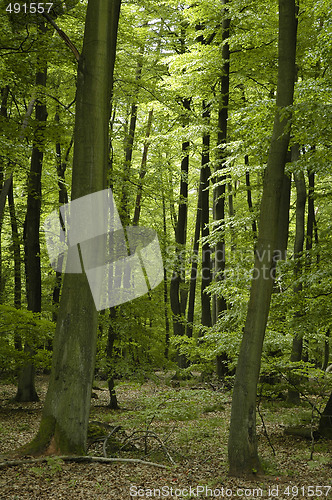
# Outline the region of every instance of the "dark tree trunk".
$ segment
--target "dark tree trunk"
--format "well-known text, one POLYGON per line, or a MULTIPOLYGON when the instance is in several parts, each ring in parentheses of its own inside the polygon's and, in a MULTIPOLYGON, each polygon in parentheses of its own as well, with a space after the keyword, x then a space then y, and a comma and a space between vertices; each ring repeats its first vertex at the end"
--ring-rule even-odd
MULTIPOLYGON (((34 134, 34 138, 28 182, 28 192, 26 216, 24 226, 24 242, 27 300, 28 310, 37 313, 41 313, 41 276, 40 253, 40 240, 39 236, 40 226, 41 196, 41 180, 43 160, 44 140, 44 134, 47 118, 47 114, 45 96, 41 94, 36 101, 35 116, 36 114, 36 128, 34 134)), ((35 370, 32 364, 29 362, 23 366, 19 376, 17 393, 15 397, 16 401, 38 401, 39 399, 36 391, 34 378, 35 370)), ((46 88, 47 70, 46 61, 37 60, 36 85, 37 89, 46 88)), ((44 23, 40 21, 38 27, 41 38, 46 31, 44 23)), ((33 354, 33 347, 26 344, 23 349, 29 356, 33 354)))
POLYGON ((286 260, 288 239, 289 231, 289 212, 290 202, 291 184, 291 180, 290 175, 284 174, 281 192, 280 205, 279 209, 278 230, 278 250, 279 255, 277 255, 278 260, 286 260))
MULTIPOLYGON (((163 293, 164 301, 165 325, 165 356, 168 360, 169 352, 170 330, 169 318, 168 301, 168 291, 167 270, 164 265, 163 293)), ((164 255, 167 251, 167 230, 166 211, 165 194, 163 188, 162 195, 163 219, 164 255)))
MULTIPOLYGON (((301 292, 302 288, 302 283, 298 281, 302 272, 302 265, 301 260, 304 247, 305 233, 305 216, 306 194, 306 189, 305 180, 303 172, 298 172, 294 174, 296 190, 296 222, 294 248, 294 258, 295 262, 294 273, 294 279, 296 283, 293 289, 295 294, 301 292)), ((301 361, 303 342, 303 332, 297 332, 294 336, 292 346, 290 361, 295 362, 301 361)), ((299 382, 299 378, 291 375, 292 388, 289 389, 288 394, 288 400, 292 403, 297 405, 300 401, 300 396, 299 391, 294 388, 299 382)), ((299 150, 297 145, 292 148, 292 160, 299 160, 299 150)), ((298 311, 295 316, 298 317, 302 315, 302 311, 298 311)))
POLYGON ((114 324, 116 317, 116 307, 112 307, 110 310, 110 322, 108 330, 108 338, 106 352, 108 359, 110 364, 108 376, 108 386, 110 399, 109 406, 110 408, 115 410, 119 409, 119 407, 115 391, 114 384, 114 372, 112 368, 112 363, 114 355, 113 349, 114 345, 114 342, 116 338, 116 333, 114 328, 114 324))
POLYGON ((280 199, 290 134, 290 112, 285 113, 293 103, 294 86, 297 21, 295 0, 279 0, 279 32, 278 79, 275 118, 270 148, 263 186, 263 193, 260 212, 259 228, 254 271, 255 275, 252 281, 246 321, 237 366, 233 393, 228 453, 231 475, 237 475, 246 473, 251 474, 261 468, 257 448, 256 425, 256 403, 257 385, 261 362, 261 357, 275 274, 275 253, 278 249, 278 227, 280 199))
MULTIPOLYGON (((210 206, 209 201, 209 178, 211 174, 209 165, 210 157, 210 134, 208 128, 203 134, 203 145, 201 171, 200 185, 201 193, 201 230, 202 238, 208 238, 209 234, 209 210, 210 206)), ((211 301, 210 295, 207 294, 205 290, 211 283, 212 278, 211 271, 211 249, 209 243, 205 240, 202 244, 202 268, 201 291, 201 324, 208 327, 212 326, 211 301)), ((204 126, 208 127, 210 120, 210 106, 203 100, 203 114, 204 126)))
POLYGON ((328 439, 332 439, 332 392, 331 394, 322 414, 321 414, 318 431, 320 435, 328 439))
MULTIPOLYGON (((187 231, 188 185, 189 159, 189 141, 185 140, 182 144, 181 179, 180 182, 180 197, 179 201, 177 222, 175 234, 176 248, 176 261, 170 286, 170 299, 173 316, 173 326, 174 336, 185 335, 185 320, 184 315, 186 307, 187 297, 187 291, 185 287, 185 256, 187 231)), ((178 364, 181 369, 187 365, 184 356, 178 354, 178 364)), ((189 111, 190 107, 189 99, 183 102, 185 112, 189 111)), ((183 124, 187 123, 187 116, 185 115, 183 124)))
MULTIPOLYGON (((7 107, 9 92, 9 86, 7 85, 1 89, 1 100, 0 115, 3 119, 7 119, 7 107)), ((2 270, 2 236, 1 238, 2 232, 2 222, 3 218, 1 213, 0 220, 0 303, 2 303, 2 300, 4 288, 4 284, 2 270)), ((0 161, 0 192, 3 187, 3 180, 4 176, 3 165, 0 161)))
POLYGON ((329 363, 330 343, 330 328, 328 328, 325 335, 325 340, 324 342, 323 355, 322 370, 326 370, 329 363))
MULTIPOLYGON (((229 90, 230 50, 228 41, 230 26, 230 22, 225 8, 222 24, 222 38, 223 42, 222 51, 222 58, 223 62, 219 105, 218 118, 218 137, 217 141, 219 149, 218 158, 218 163, 216 168, 218 175, 216 179, 217 185, 214 190, 214 220, 219 223, 219 234, 217 243, 215 247, 214 272, 216 282, 224 281, 225 261, 225 206, 226 184, 226 176, 223 172, 225 166, 228 116, 229 90)), ((227 362, 228 358, 226 353, 222 353, 216 357, 217 369, 217 374, 219 378, 228 373, 227 362)), ((219 293, 215 298, 215 319, 217 322, 219 317, 227 308, 225 297, 219 293)), ((223 5, 227 6, 229 0, 223 0, 223 5)))
MULTIPOLYGON (((250 214, 251 213, 253 213, 252 192, 251 187, 250 176, 250 172, 247 168, 246 173, 246 180, 247 198, 247 202, 250 214)), ((257 225, 256 220, 253 216, 252 223, 252 230, 254 242, 254 245, 256 245, 257 237, 257 225)), ((249 167, 249 159, 248 155, 245 155, 245 164, 248 168, 249 167)))
POLYGON ((149 138, 151 130, 153 114, 153 108, 149 112, 146 132, 142 158, 139 176, 139 183, 137 191, 135 206, 135 210, 133 220, 133 226, 137 226, 139 222, 140 213, 141 209, 141 203, 143 188, 143 180, 146 174, 147 162, 147 156, 149 145, 149 138))
POLYGON ((135 80, 136 84, 136 95, 134 95, 133 101, 131 106, 129 128, 125 141, 125 154, 123 174, 123 180, 120 209, 120 215, 123 225, 125 226, 129 225, 130 220, 129 193, 130 187, 129 187, 131 172, 131 168, 133 149, 134 140, 136 128, 138 106, 137 104, 138 84, 140 80, 143 66, 143 58, 144 46, 141 46, 140 52, 137 63, 135 80))
MULTIPOLYGON (((65 179, 65 174, 68 162, 70 151, 73 144, 73 138, 72 138, 68 147, 64 158, 62 158, 61 145, 59 141, 56 144, 56 155, 57 163, 56 163, 58 183, 59 194, 58 195, 59 207, 69 202, 68 201, 68 194, 65 179)), ((62 280, 62 271, 56 271, 56 277, 52 297, 53 308, 52 315, 52 320, 56 323, 57 317, 58 306, 60 301, 60 295, 62 280)), ((58 259, 58 267, 62 268, 63 264, 63 255, 61 254, 58 259)), ((58 111, 57 110, 55 117, 56 123, 59 123, 60 119, 58 111)), ((65 226, 60 217, 60 221, 63 230, 65 230, 65 226)))
POLYGON ((190 279, 189 294, 187 316, 187 326, 186 333, 188 337, 192 337, 193 331, 194 314, 195 306, 196 287, 197 279, 198 256, 199 250, 199 241, 201 225, 201 185, 199 186, 198 195, 195 228, 192 256, 191 276, 190 279))
MULTIPOLYGON (((14 307, 20 310, 22 303, 22 290, 21 267, 21 260, 20 241, 18 229, 13 191, 13 178, 11 178, 10 186, 8 192, 8 199, 10 215, 12 234, 13 253, 14 263, 14 307)), ((20 335, 16 332, 14 340, 16 350, 22 350, 22 343, 20 335)))

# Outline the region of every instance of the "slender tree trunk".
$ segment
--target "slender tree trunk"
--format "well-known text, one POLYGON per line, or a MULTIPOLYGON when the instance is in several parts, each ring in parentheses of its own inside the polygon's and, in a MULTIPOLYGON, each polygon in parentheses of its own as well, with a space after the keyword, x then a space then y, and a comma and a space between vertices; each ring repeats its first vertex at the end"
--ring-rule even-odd
MULTIPOLYGON (((70 151, 73 144, 73 136, 72 138, 64 158, 62 159, 61 144, 58 140, 56 143, 56 158, 57 162, 56 165, 58 181, 58 186, 59 192, 58 196, 59 206, 60 207, 68 202, 68 194, 65 179, 65 174, 68 162, 70 151)), ((60 295, 62 280, 62 271, 56 271, 56 277, 52 297, 53 308, 52 315, 52 320, 56 323, 57 317, 58 307, 60 299, 60 295)), ((59 257, 58 267, 62 268, 63 264, 63 257, 62 253, 59 257)), ((55 119, 56 123, 60 122, 58 109, 55 115, 55 119)), ((62 225, 62 229, 65 230, 65 227, 62 222, 60 217, 60 222, 62 225)))
MULTIPOLYGON (((200 182, 201 196, 201 232, 202 238, 206 239, 209 235, 209 210, 210 206, 209 201, 209 178, 211 174, 209 165, 210 159, 210 134, 207 129, 203 134, 203 145, 200 182)), ((211 271, 211 249, 209 243, 205 240, 202 244, 202 268, 201 291, 201 324, 208 327, 212 326, 211 301, 210 295, 206 294, 206 289, 211 283, 212 278, 211 271)), ((203 100, 203 114, 204 126, 208 127, 210 122, 210 106, 203 100)))
POLYGON ((328 439, 332 439, 332 391, 331 394, 322 414, 321 414, 318 431, 321 436, 324 437, 328 439))
MULTIPOLYGON (((114 323, 116 318, 116 307, 111 307, 109 313, 110 321, 108 331, 108 337, 106 353, 108 358, 109 363, 112 364, 114 354, 113 345, 114 347, 114 342, 116 338, 116 332, 114 327, 114 323)), ((115 410, 119 409, 117 398, 114 386, 114 375, 115 377, 114 371, 110 365, 108 373, 108 386, 110 398, 109 407, 115 410)))
MULTIPOLYGON (((29 310, 35 313, 41 313, 41 276, 40 253, 40 223, 41 201, 41 181, 44 150, 44 135, 47 117, 45 95, 41 95, 37 98, 35 111, 37 126, 34 135, 34 140, 31 159, 30 171, 28 179, 28 189, 27 208, 24 229, 25 268, 26 276, 27 304, 29 310)), ((38 401, 39 398, 35 389, 35 370, 32 362, 27 362, 23 366, 18 379, 18 387, 16 397, 16 401, 38 401)), ((47 72, 47 68, 46 61, 38 58, 37 62, 36 85, 37 89, 46 88, 47 72)), ((43 21, 40 21, 38 27, 40 38, 45 36, 46 29, 43 21)), ((33 347, 26 343, 24 347, 24 352, 29 356, 33 355, 33 347)))
POLYGON ((139 185, 137 191, 135 206, 135 210, 133 220, 133 226, 137 226, 139 222, 140 213, 141 209, 141 202, 143 190, 143 181, 146 174, 147 164, 147 156, 149 145, 149 138, 151 130, 153 114, 153 108, 149 112, 146 132, 142 158, 139 176, 139 185))
MULTIPOLYGON (((65 274, 54 341, 52 369, 39 431, 35 439, 21 451, 25 453, 37 453, 41 452, 65 454, 83 454, 86 450, 88 424, 95 359, 98 322, 98 316, 86 275, 87 274, 65 274)), ((72 200, 105 189, 108 163, 108 131, 111 93, 116 47, 117 30, 120 7, 120 0, 89 0, 87 10, 82 54, 80 57, 78 69, 72 186, 72 200)))
POLYGON ((11 185, 8 192, 8 198, 10 214, 12 234, 13 249, 14 267, 14 308, 20 309, 22 304, 21 303, 21 291, 22 287, 21 278, 21 262, 20 241, 17 222, 14 200, 13 191, 13 179, 11 185))
POLYGON ((281 260, 286 260, 288 240, 289 230, 289 210, 290 204, 291 184, 291 180, 290 175, 284 174, 281 192, 280 205, 279 209, 278 232, 278 248, 279 252, 278 259, 281 260))
POLYGON ((329 362, 330 344, 330 328, 328 328, 325 335, 324 346, 323 351, 323 355, 322 370, 326 370, 328 366, 329 362))
MULTIPOLYGON (((294 276, 295 284, 293 288, 294 294, 297 294, 302 291, 302 283, 298 281, 302 272, 302 255, 304 247, 305 233, 305 216, 306 194, 306 189, 305 180, 303 172, 295 172, 294 177, 297 197, 296 200, 296 223, 294 247, 294 261, 295 259, 294 276)), ((301 361, 302 354, 303 336, 303 332, 296 332, 293 339, 290 361, 295 362, 301 361)), ((288 392, 288 400, 292 403, 297 405, 300 401, 300 392, 293 387, 288 392)), ((296 148, 296 152, 292 159, 293 160, 299 160, 298 146, 293 146, 292 151, 296 148)), ((299 382, 299 378, 291 375, 291 381, 294 387, 299 382)), ((299 317, 303 314, 301 310, 295 313, 295 317, 299 317)))
MULTIPOLYGON (((226 184, 226 176, 223 172, 225 166, 227 135, 229 92, 230 49, 228 41, 230 26, 230 20, 225 9, 222 24, 222 41, 223 39, 222 54, 223 66, 222 71, 220 97, 218 116, 218 144, 219 148, 217 169, 218 175, 216 179, 217 185, 214 191, 214 220, 219 223, 219 234, 218 241, 215 247, 214 272, 216 282, 224 281, 225 261, 225 254, 226 250, 225 243, 225 206, 226 184)), ((222 378, 228 371, 227 365, 228 359, 227 353, 222 353, 216 357, 217 377, 222 378)), ((218 321, 219 316, 227 309, 227 304, 224 296, 219 293, 215 298, 215 321, 218 321)), ((228 0, 223 0, 223 6, 227 8, 228 0)))
MULTIPOLYGON (((164 305, 165 321, 165 358, 168 359, 169 353, 170 329, 169 319, 168 298, 168 291, 167 270, 164 265, 163 273, 164 271, 163 288, 164 305)), ((167 233, 166 208, 165 195, 164 188, 163 186, 162 193, 163 220, 164 254, 165 256, 167 252, 167 240, 168 242, 167 233)))
POLYGON ((266 172, 264 177, 263 192, 260 212, 259 231, 255 261, 254 275, 251 287, 247 316, 238 360, 233 395, 228 452, 230 468, 230 473, 234 475, 253 472, 260 468, 257 448, 256 427, 256 393, 261 361, 261 356, 275 273, 275 252, 278 248, 278 226, 280 197, 289 141, 290 112, 286 112, 286 108, 292 105, 294 88, 295 71, 296 34, 297 28, 295 0, 279 0, 279 50, 277 96, 277 105, 266 172))
MULTIPOLYGON (((7 85, 1 89, 1 98, 0 115, 3 119, 7 119, 7 107, 9 92, 9 86, 7 85)), ((2 223, 3 219, 1 214, 0 219, 0 303, 2 303, 2 300, 4 288, 4 284, 2 270, 2 223)), ((0 192, 3 187, 3 182, 4 174, 2 162, 0 162, 0 192)))
POLYGON ((133 99, 131 106, 129 127, 126 139, 125 140, 125 156, 123 174, 123 182, 121 199, 120 210, 120 215, 122 222, 125 226, 129 224, 130 218, 129 195, 129 184, 131 172, 131 168, 133 149, 134 140, 136 128, 138 106, 137 104, 138 84, 140 80, 143 66, 143 57, 144 47, 142 45, 137 62, 135 81, 137 86, 136 90, 136 94, 133 99))
MULTIPOLYGON (((186 307, 187 297, 187 291, 185 287, 185 257, 187 230, 188 193, 189 152, 189 141, 185 140, 182 144, 181 178, 180 183, 180 196, 176 229, 175 233, 176 249, 176 262, 170 286, 170 299, 173 316, 173 326, 174 336, 185 335, 185 320, 184 315, 186 307)), ((180 368, 186 367, 186 361, 182 355, 178 355, 178 364, 180 368)), ((185 111, 190 110, 190 104, 188 100, 184 100, 184 107, 185 111)), ((183 122, 187 122, 186 116, 183 122)))
MULTIPOLYGON (((14 199, 13 190, 13 177, 8 191, 8 199, 11 223, 12 235, 13 252, 14 264, 14 308, 20 309, 22 305, 22 292, 21 265, 21 260, 20 241, 17 222, 14 199)), ((15 348, 22 351, 22 343, 20 335, 16 332, 14 341, 15 343, 15 348)))
MULTIPOLYGON (((249 168, 246 172, 246 179, 247 197, 247 201, 249 210, 252 214, 253 211, 252 194, 250 178, 250 173, 249 168)), ((257 238, 257 225, 256 220, 257 219, 253 218, 252 223, 252 232, 253 234, 254 244, 256 244, 257 238)), ((245 159, 246 165, 249 165, 249 159, 247 155, 246 154, 245 159)))
POLYGON ((192 258, 191 274, 190 278, 189 295, 188 301, 187 320, 186 336, 192 337, 193 331, 194 316, 195 304, 196 288, 197 278, 198 256, 199 250, 199 241, 201 225, 201 185, 199 186, 198 195, 195 228, 193 245, 192 258))

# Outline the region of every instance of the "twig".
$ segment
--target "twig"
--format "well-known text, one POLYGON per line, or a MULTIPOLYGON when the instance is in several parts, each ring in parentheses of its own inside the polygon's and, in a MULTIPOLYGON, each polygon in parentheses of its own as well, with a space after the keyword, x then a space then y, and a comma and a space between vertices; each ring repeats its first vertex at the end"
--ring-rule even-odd
POLYGON ((277 370, 282 377, 291 385, 296 389, 301 396, 303 396, 306 401, 311 405, 312 409, 314 409, 321 417, 321 413, 316 406, 317 405, 314 405, 304 392, 300 390, 298 386, 292 382, 290 378, 289 378, 280 371, 282 370, 278 370, 277 368, 277 370))
POLYGON ((153 437, 158 441, 167 457, 172 464, 176 466, 176 464, 172 458, 166 447, 164 443, 161 439, 155 432, 147 430, 143 431, 134 431, 124 442, 121 448, 122 449, 131 439, 135 434, 144 434, 144 436, 145 440, 146 440, 148 436, 153 437))
MULTIPOLYGON (((110 458, 94 456, 53 456, 51 457, 66 462, 89 463, 109 463, 118 462, 139 464, 153 466, 165 469, 167 469, 167 466, 160 464, 146 461, 138 459, 114 458, 110 458)), ((39 457, 41 458, 14 460, 10 460, 0 463, 0 469, 20 465, 40 463, 43 463, 48 461, 50 457, 39 457)))
POLYGON ((260 408, 259 408, 261 400, 262 392, 262 385, 261 389, 257 406, 257 411, 261 419, 263 427, 263 430, 265 435, 272 450, 274 456, 276 456, 276 453, 271 441, 268 434, 263 417, 260 411, 260 408))
POLYGON ((106 447, 108 439, 112 436, 112 434, 116 432, 121 429, 121 426, 119 425, 115 427, 112 430, 105 439, 103 443, 103 454, 105 458, 107 458, 107 454, 106 447))

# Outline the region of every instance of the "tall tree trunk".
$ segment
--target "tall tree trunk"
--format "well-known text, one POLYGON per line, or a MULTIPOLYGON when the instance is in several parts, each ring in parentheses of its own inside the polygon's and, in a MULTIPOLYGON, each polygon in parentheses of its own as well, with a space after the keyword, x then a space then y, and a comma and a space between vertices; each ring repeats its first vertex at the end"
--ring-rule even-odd
MULTIPOLYGON (((68 201, 68 194, 65 179, 65 174, 68 162, 70 151, 73 144, 73 136, 68 147, 64 157, 62 159, 61 144, 58 140, 56 143, 56 164, 58 183, 59 194, 58 195, 59 207, 69 202, 68 201)), ((52 297, 53 310, 52 311, 52 319, 55 323, 57 319, 58 306, 60 299, 60 295, 62 279, 62 271, 56 271, 56 277, 52 297)), ((63 253, 58 258, 58 268, 62 268, 63 264, 63 253)), ((58 123, 60 122, 60 117, 57 109, 55 116, 55 122, 58 123)), ((64 231, 65 231, 65 227, 62 223, 60 216, 60 222, 64 231)))
MULTIPOLYGON (((108 331, 108 336, 106 352, 109 362, 111 366, 113 361, 114 352, 113 348, 116 337, 116 332, 114 327, 114 323, 116 318, 116 307, 111 307, 109 311, 109 315, 110 321, 108 331)), ((110 365, 108 372, 108 386, 110 399, 109 406, 110 408, 115 410, 119 409, 117 398, 114 386, 114 379, 115 375, 114 371, 110 365)))
MULTIPOLYGON (((164 274, 163 285, 164 310, 165 318, 165 358, 168 359, 169 353, 170 329, 169 319, 168 298, 168 289, 167 270, 165 264, 163 270, 164 274)), ((164 255, 166 255, 167 249, 167 240, 168 242, 167 233, 166 206, 164 187, 164 183, 162 186, 162 197, 163 219, 163 237, 164 255)))
POLYGON ((17 222, 14 200, 13 191, 13 179, 11 185, 8 192, 8 198, 10 214, 12 234, 13 249, 14 267, 14 307, 20 310, 21 306, 21 291, 22 287, 21 278, 21 262, 20 241, 17 222))
MULTIPOLYGON (((83 454, 86 450, 88 424, 95 360, 98 316, 86 275, 87 274, 65 274, 54 341, 53 357, 51 374, 39 431, 34 440, 24 448, 22 452, 35 453, 44 452, 66 454, 83 454)), ((108 131, 111 93, 116 47, 117 30, 120 7, 120 0, 89 0, 87 9, 83 47, 78 66, 77 89, 72 186, 72 200, 105 189, 108 163, 108 131)))
POLYGON ((198 255, 199 251, 199 241, 201 225, 201 185, 199 186, 198 195, 195 228, 193 245, 192 258, 191 275, 190 277, 189 294, 188 302, 187 319, 186 335, 189 337, 192 337, 193 331, 194 315, 195 305, 196 287, 197 279, 198 255))
POLYGON ((143 66, 143 58, 144 46, 142 45, 138 58, 137 63, 135 80, 136 86, 135 94, 131 106, 129 127, 127 135, 125 139, 125 156, 123 174, 123 180, 120 209, 120 215, 123 225, 128 226, 130 219, 129 194, 129 186, 134 140, 136 128, 138 106, 137 104, 138 84, 140 80, 143 66))
POLYGON ((327 403, 320 418, 318 431, 321 436, 326 438, 328 439, 332 439, 332 391, 331 394, 327 403))
POLYGON ((279 0, 279 39, 278 74, 276 111, 266 172, 264 178, 262 199, 260 212, 259 231, 255 261, 255 266, 246 321, 239 355, 233 393, 228 453, 231 475, 254 472, 260 468, 257 448, 256 427, 256 393, 261 361, 261 356, 275 273, 275 252, 278 248, 278 226, 280 198, 289 140, 290 113, 285 109, 293 104, 295 73, 296 35, 297 27, 295 0, 279 0))
MULTIPOLYGON (((44 134, 47 117, 45 95, 41 94, 37 98, 35 111, 36 121, 36 129, 34 133, 34 138, 28 182, 28 189, 27 208, 23 234, 24 238, 25 262, 27 301, 28 310, 37 313, 41 313, 41 276, 40 253, 40 239, 39 235, 40 229, 41 195, 41 181, 43 160, 44 140, 44 134)), ((27 362, 23 366, 18 379, 18 387, 16 397, 16 401, 38 401, 39 398, 35 389, 35 370, 32 362, 27 362)), ((47 72, 47 68, 46 61, 38 58, 37 62, 36 85, 37 89, 46 88, 47 72)), ((43 21, 39 21, 38 30, 41 39, 45 35, 46 29, 43 21)), ((24 349, 25 353, 30 357, 33 353, 33 348, 25 342, 24 349)))
MULTIPOLYGON (((182 144, 181 179, 180 182, 180 196, 177 221, 175 234, 176 248, 176 261, 170 286, 170 299, 173 316, 173 326, 174 336, 185 335, 185 320, 184 315, 186 307, 187 297, 187 291, 185 288, 185 257, 187 230, 188 193, 189 152, 189 141, 185 140, 182 144)), ((178 364, 180 368, 186 367, 186 361, 183 355, 178 354, 178 364)), ((185 111, 189 111, 190 107, 189 100, 185 99, 183 104, 185 111)), ((184 118, 184 124, 188 122, 186 115, 184 118)))
MULTIPOLYGON (((251 213, 253 212, 252 194, 250 178, 250 172, 249 167, 246 171, 246 181, 247 197, 247 201, 250 214, 251 213)), ((252 230, 254 242, 254 244, 256 244, 257 238, 257 225, 256 220, 253 216, 252 223, 252 230)), ((248 155, 245 155, 245 164, 248 168, 249 166, 249 159, 248 155)))
MULTIPOLYGON (((228 41, 230 26, 230 21, 226 9, 229 0, 223 0, 224 9, 224 17, 222 23, 222 41, 223 39, 222 54, 223 65, 222 72, 218 117, 218 145, 219 149, 217 170, 219 175, 216 178, 217 185, 214 191, 214 220, 219 223, 219 236, 215 248, 214 271, 216 283, 224 281, 225 261, 225 237, 224 233, 225 227, 225 206, 226 184, 226 176, 223 172, 225 165, 227 134, 229 91, 230 50, 228 41)), ((222 353, 216 357, 217 369, 217 374, 220 379, 228 372, 227 365, 228 358, 226 353, 222 353)), ((217 321, 219 317, 227 308, 225 297, 219 293, 215 298, 215 320, 217 321)))
POLYGON ((138 225, 139 221, 140 214, 141 208, 141 201, 143 190, 143 180, 146 174, 147 156, 149 145, 149 138, 151 130, 153 114, 153 108, 149 112, 147 125, 145 139, 141 164, 139 175, 139 183, 137 191, 135 206, 135 210, 133 220, 133 224, 134 226, 138 225))
MULTIPOLYGON (((294 272, 294 276, 295 284, 293 288, 294 294, 301 292, 302 288, 302 283, 298 281, 302 272, 302 255, 304 247, 305 233, 305 216, 306 194, 306 189, 305 180, 303 172, 295 172, 294 177, 297 197, 296 200, 296 222, 294 248, 294 259, 295 263, 294 272)), ((302 332, 296 332, 293 338, 290 362, 296 362, 301 361, 302 354, 303 334, 302 332)), ((297 405, 300 401, 300 395, 298 390, 294 387, 299 381, 298 377, 291 376, 291 381, 294 386, 288 390, 288 400, 292 403, 297 405)), ((292 160, 299 160, 298 145, 292 147, 293 156, 292 160), (295 155, 294 152, 295 147, 296 148, 295 155)), ((298 317, 302 315, 302 311, 298 311, 294 316, 298 317)))
POLYGON ((323 350, 323 355, 322 370, 326 370, 328 366, 329 362, 330 344, 330 329, 329 327, 326 331, 323 350))
POLYGON ((277 255, 279 260, 286 260, 287 250, 289 231, 289 209, 290 205, 291 183, 291 179, 289 175, 285 174, 284 173, 281 193, 279 210, 278 229, 278 251, 279 255, 277 255))
MULTIPOLYGON (((1 89, 1 100, 0 113, 0 117, 5 120, 7 119, 7 107, 9 92, 9 86, 7 85, 1 89)), ((4 283, 2 271, 2 224, 3 218, 1 213, 0 218, 0 303, 2 303, 2 300, 4 288, 4 283)), ((2 190, 3 186, 4 171, 2 162, 0 162, 0 191, 2 190)))
MULTIPOLYGON (((210 284, 212 279, 211 270, 211 249, 209 244, 206 240, 209 235, 209 210, 210 206, 209 201, 209 178, 211 174, 209 165, 210 157, 210 134, 207 129, 203 134, 203 145, 200 182, 201 196, 201 236, 205 239, 202 243, 202 268, 201 291, 201 324, 208 327, 212 326, 211 301, 210 295, 206 294, 206 289, 210 284)), ((203 100, 203 114, 204 126, 208 127, 210 122, 210 106, 203 100)))

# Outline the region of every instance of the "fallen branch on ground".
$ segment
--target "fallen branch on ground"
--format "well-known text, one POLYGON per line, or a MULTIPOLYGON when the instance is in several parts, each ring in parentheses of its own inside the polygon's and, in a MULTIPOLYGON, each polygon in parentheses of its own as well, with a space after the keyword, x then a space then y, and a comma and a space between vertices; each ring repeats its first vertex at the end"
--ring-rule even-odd
POLYGON ((153 466, 165 469, 167 469, 167 466, 160 464, 152 462, 142 460, 138 459, 114 458, 109 458, 94 456, 56 456, 48 457, 43 457, 27 459, 11 460, 5 461, 0 463, 0 469, 20 465, 40 463, 47 462, 51 458, 57 459, 66 462, 89 463, 111 463, 115 462, 126 463, 130 463, 153 466))

